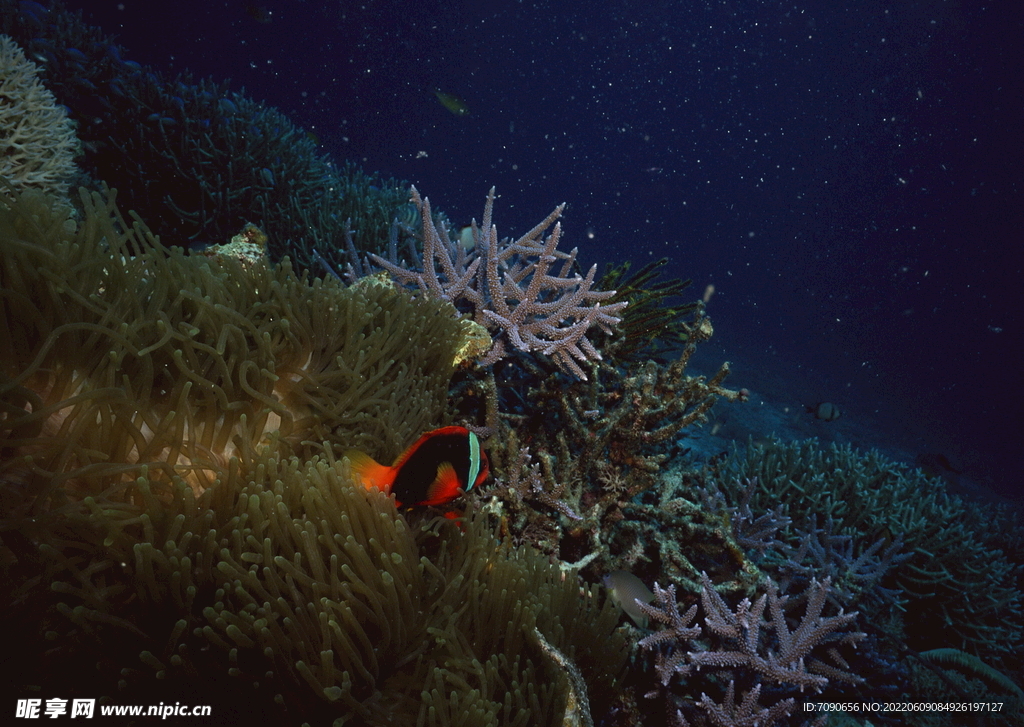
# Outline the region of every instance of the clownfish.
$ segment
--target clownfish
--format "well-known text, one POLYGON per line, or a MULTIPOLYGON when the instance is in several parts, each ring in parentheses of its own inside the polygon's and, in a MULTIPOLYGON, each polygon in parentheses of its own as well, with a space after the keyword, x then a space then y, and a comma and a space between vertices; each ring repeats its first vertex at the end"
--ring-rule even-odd
POLYGON ((482 483, 489 474, 489 462, 476 434, 461 426, 449 426, 425 433, 389 466, 380 464, 361 451, 351 450, 346 453, 352 471, 368 490, 375 488, 395 496, 396 505, 410 507, 442 505, 482 483))

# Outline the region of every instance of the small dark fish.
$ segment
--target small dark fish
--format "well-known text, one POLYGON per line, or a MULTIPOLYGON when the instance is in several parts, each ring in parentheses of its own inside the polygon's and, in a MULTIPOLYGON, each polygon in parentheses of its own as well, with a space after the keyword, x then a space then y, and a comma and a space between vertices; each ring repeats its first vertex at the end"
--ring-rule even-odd
POLYGON ((250 18, 259 23, 264 24, 270 23, 272 19, 272 12, 264 6, 246 5, 245 12, 250 18))
POLYGON ((807 407, 807 411, 814 414, 817 419, 828 422, 835 421, 841 416, 841 412, 838 407, 830 402, 821 402, 813 407, 807 407))
POLYGON ((445 504, 483 482, 489 474, 489 463, 476 434, 461 426, 449 426, 425 433, 389 466, 379 464, 363 452, 352 450, 346 452, 353 473, 368 490, 375 488, 395 496, 396 505, 405 507, 434 506, 445 504))

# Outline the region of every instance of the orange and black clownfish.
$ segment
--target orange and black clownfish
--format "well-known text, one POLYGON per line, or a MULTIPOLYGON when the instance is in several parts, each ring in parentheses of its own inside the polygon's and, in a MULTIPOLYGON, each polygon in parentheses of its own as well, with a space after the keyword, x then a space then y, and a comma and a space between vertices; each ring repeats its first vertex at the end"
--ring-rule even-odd
POLYGON ((425 433, 389 466, 379 464, 363 452, 353 450, 346 452, 352 471, 367 489, 376 488, 395 496, 397 506, 413 507, 442 505, 482 483, 489 474, 489 463, 476 434, 461 426, 449 426, 425 433))

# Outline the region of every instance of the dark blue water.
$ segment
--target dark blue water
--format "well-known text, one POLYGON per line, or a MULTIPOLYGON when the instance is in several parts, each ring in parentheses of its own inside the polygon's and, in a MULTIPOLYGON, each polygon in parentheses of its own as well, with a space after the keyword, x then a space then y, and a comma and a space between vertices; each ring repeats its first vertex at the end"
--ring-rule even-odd
POLYGON ((735 386, 758 380, 795 405, 832 400, 849 416, 870 421, 878 440, 916 453, 941 452, 970 478, 1008 497, 1019 497, 1024 377, 1022 246, 1024 242, 1024 59, 1020 5, 938 2, 777 3, 773 2, 490 2, 486 3, 334 2, 194 3, 70 2, 126 46, 127 58, 159 68, 229 79, 315 133, 327 153, 412 182, 460 224, 480 215, 487 188, 495 184, 501 194, 495 218, 503 234, 524 232, 559 202, 568 201, 567 238, 586 263, 671 257, 673 275, 694 278, 696 293, 715 285, 709 307, 717 332, 705 356, 736 362, 735 386), (470 113, 454 115, 434 97, 435 88, 460 98, 470 113))

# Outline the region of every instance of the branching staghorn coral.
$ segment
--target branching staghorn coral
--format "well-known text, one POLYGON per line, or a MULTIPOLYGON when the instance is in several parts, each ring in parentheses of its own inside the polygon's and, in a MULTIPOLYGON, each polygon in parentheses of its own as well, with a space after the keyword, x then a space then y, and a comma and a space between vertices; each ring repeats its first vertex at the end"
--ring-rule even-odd
POLYGON ((738 449, 711 474, 722 488, 745 478, 758 478, 758 487, 751 501, 754 509, 781 506, 793 522, 782 534, 797 549, 803 537, 818 528, 818 517, 831 519, 831 536, 851 536, 865 548, 881 540, 890 545, 900 539, 909 558, 900 557, 881 585, 901 591, 907 610, 915 615, 906 622, 906 642, 917 650, 950 647, 970 653, 1001 667, 1017 661, 1012 652, 1024 633, 1024 595, 1018 582, 1024 568, 1004 550, 1019 538, 1020 527, 991 508, 965 502, 949 494, 942 480, 927 478, 922 472, 888 460, 876 451, 860 452, 848 446, 822 445, 814 439, 785 444, 775 440, 738 449))
MULTIPOLYGON (((750 505, 758 490, 758 480, 754 478, 731 485, 727 495, 714 480, 706 480, 704 485, 696 487, 702 508, 711 513, 718 513, 729 522, 738 545, 753 556, 760 567, 773 573, 783 592, 789 591, 792 584, 801 589, 814 579, 830 578, 832 584, 830 596, 837 607, 864 608, 869 601, 875 609, 882 604, 901 603, 901 591, 883 586, 883 579, 891 570, 912 556, 902 551, 902 539, 879 538, 873 543, 866 543, 863 538, 837 534, 831 517, 823 517, 824 527, 818 527, 819 518, 814 514, 797 529, 789 517, 780 514, 781 509, 778 505, 758 515, 750 505), (789 534, 785 540, 779 537, 783 530, 789 534)), ((689 479, 695 483, 702 479, 693 474, 689 479)))
POLYGON ((579 363, 602 358, 586 335, 592 327, 610 333, 625 302, 600 305, 616 292, 593 290, 596 264, 584 278, 574 272, 577 249, 567 253, 556 250, 561 236, 561 204, 534 228, 516 240, 499 240, 492 218, 495 190, 489 191, 480 227, 473 223, 473 250, 468 250, 458 241, 451 240, 446 224, 437 225, 429 202, 412 189, 412 200, 421 211, 423 242, 422 271, 415 271, 375 254, 369 257, 397 280, 434 298, 467 305, 476 322, 496 332, 493 346, 482 362, 489 366, 506 355, 508 343, 514 350, 547 355, 563 370, 583 379, 588 377, 579 363), (545 240, 544 232, 554 223, 554 228, 545 240))
POLYGON ((661 581, 675 586, 687 594, 698 594, 702 591, 703 573, 708 573, 721 593, 746 597, 752 595, 765 576, 755 557, 742 543, 733 521, 727 512, 707 507, 689 481, 676 472, 664 473, 658 486, 621 505, 621 517, 608 523, 607 539, 614 563, 629 570, 647 582, 661 581))
MULTIPOLYGON (((507 463, 505 470, 507 475, 496 483, 498 489, 490 491, 493 498, 499 493, 501 497, 508 500, 511 506, 508 515, 516 513, 527 519, 528 503, 547 507, 573 521, 580 521, 582 517, 561 499, 567 495, 566 486, 555 481, 552 475, 553 464, 550 456, 543 456, 535 463, 528 447, 520 446, 514 430, 509 430, 508 450, 516 453, 515 460, 507 463)), ((523 541, 533 543, 546 543, 551 548, 559 540, 557 527, 548 540, 538 538, 538 534, 527 535, 523 532, 528 525, 526 519, 512 524, 511 529, 518 534, 523 541)))
POLYGON ((736 483, 741 486, 736 504, 730 504, 730 498, 712 481, 696 489, 702 507, 709 512, 725 514, 731 524, 738 544, 747 551, 756 551, 762 557, 768 552, 784 546, 778 539, 778 532, 790 524, 790 519, 773 508, 759 514, 754 512, 751 506, 751 499, 757 488, 757 479, 751 479, 743 483, 736 483))
MULTIPOLYGON (((764 593, 754 601, 744 597, 733 610, 728 606, 705 573, 702 577, 701 603, 703 626, 691 626, 699 608, 695 603, 681 615, 673 586, 663 589, 655 585, 656 606, 638 602, 639 608, 655 622, 669 626, 639 641, 640 647, 656 652, 656 671, 663 687, 668 687, 679 676, 687 677, 682 688, 695 696, 702 669, 730 671, 729 684, 723 701, 717 704, 705 691, 697 704, 713 725, 772 724, 791 713, 796 703, 792 696, 764 708, 756 702, 763 685, 770 685, 777 696, 781 689, 822 691, 831 681, 858 685, 865 680, 851 672, 837 646, 853 646, 866 635, 846 630, 856 620, 857 612, 823 616, 830 584, 814 582, 796 602, 804 602, 804 614, 798 618, 789 604, 791 597, 779 595, 778 587, 769 578, 764 593), (736 683, 748 685, 739 703, 735 701, 736 683)), ((703 722, 693 703, 683 703, 682 708, 703 722)))
MULTIPOLYGON (((569 562, 586 565, 592 577, 620 568, 631 569, 637 561, 651 557, 650 548, 665 539, 655 535, 666 527, 665 514, 636 496, 656 486, 662 465, 685 428, 702 422, 707 412, 719 399, 734 400, 740 396, 721 385, 729 370, 726 363, 710 378, 686 375, 686 368, 697 345, 711 334, 710 324, 698 305, 687 325, 688 341, 678 359, 664 366, 650 361, 628 373, 600 362, 588 363, 589 379, 569 381, 552 368, 522 356, 499 364, 492 375, 456 381, 455 408, 460 415, 469 408, 465 401, 484 398, 487 425, 499 434, 490 452, 497 472, 513 466, 520 458, 519 443, 528 446, 547 496, 537 496, 539 479, 521 476, 515 481, 524 485, 515 494, 501 489, 493 494, 503 500, 508 523, 516 535, 569 562)), ((687 577, 696 580, 701 568, 690 568, 687 577)))
POLYGON ((801 535, 796 546, 786 543, 779 544, 782 560, 773 564, 784 591, 789 589, 789 583, 803 584, 814 578, 828 577, 832 580, 835 603, 848 607, 873 605, 875 609, 890 604, 903 604, 903 595, 900 590, 883 586, 883 581, 886 575, 911 558, 912 553, 902 552, 903 543, 900 537, 888 542, 882 537, 873 543, 863 544, 851 535, 835 535, 835 527, 830 518, 825 518, 825 527, 815 527, 801 535))

